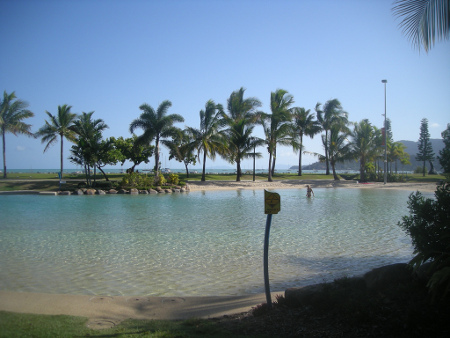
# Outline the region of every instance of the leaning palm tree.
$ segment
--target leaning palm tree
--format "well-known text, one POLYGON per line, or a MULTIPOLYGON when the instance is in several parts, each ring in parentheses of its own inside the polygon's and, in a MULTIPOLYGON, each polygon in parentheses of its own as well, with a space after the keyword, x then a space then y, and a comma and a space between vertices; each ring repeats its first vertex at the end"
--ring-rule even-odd
POLYGON ((78 115, 70 111, 72 107, 65 104, 62 106, 58 106, 58 114, 55 116, 50 113, 51 112, 46 111, 46 113, 50 119, 50 123, 45 119, 45 125, 39 129, 35 136, 41 137, 41 143, 47 143, 45 149, 44 147, 44 152, 53 144, 57 142, 58 136, 60 137, 60 163, 61 179, 63 174, 63 142, 64 138, 74 143, 76 139, 76 133, 70 129, 71 128, 78 115))
POLYGON ((245 89, 241 87, 239 90, 232 92, 227 101, 227 106, 228 114, 222 114, 223 120, 227 127, 227 128, 224 132, 227 138, 228 148, 227 154, 222 155, 231 163, 236 163, 237 169, 236 181, 240 181, 242 175, 241 166, 242 159, 248 158, 252 156, 251 151, 254 148, 251 146, 252 134, 254 127, 259 117, 259 114, 256 109, 261 106, 261 102, 257 99, 252 97, 244 99, 244 95, 245 89))
POLYGON ((335 167, 336 163, 343 162, 352 158, 351 145, 348 140, 348 137, 350 134, 347 128, 344 128, 338 124, 334 124, 329 131, 329 154, 330 164, 332 169, 334 180, 340 180, 336 172, 335 167))
POLYGON ((216 104, 213 100, 209 100, 205 105, 205 109, 200 111, 200 129, 189 127, 186 130, 192 135, 193 139, 192 146, 197 149, 198 157, 200 157, 200 153, 203 153, 203 165, 201 181, 206 181, 206 158, 208 157, 214 160, 217 153, 224 153, 226 148, 223 136, 220 130, 223 125, 223 121, 221 118, 223 111, 222 105, 216 104))
MULTIPOLYGON (((325 152, 326 174, 327 175, 331 174, 330 173, 329 153, 330 141, 329 133, 333 125, 337 124, 341 126, 342 130, 348 123, 348 116, 347 112, 343 111, 341 104, 337 99, 328 100, 321 109, 321 103, 317 103, 315 108, 317 115, 317 119, 321 126, 323 131, 325 131, 325 135, 322 136, 322 140, 325 152)), ((349 132, 348 128, 344 131, 349 132)))
POLYGON ((31 125, 24 123, 23 120, 30 117, 35 116, 31 111, 26 109, 29 105, 26 102, 16 98, 15 92, 8 94, 4 91, 3 99, 0 103, 0 133, 2 136, 3 162, 3 178, 7 178, 6 157, 6 141, 5 136, 7 132, 11 132, 16 136, 19 134, 23 134, 29 136, 34 136, 30 131, 31 125))
POLYGON ((294 140, 292 136, 292 124, 290 123, 292 118, 292 110, 291 106, 294 102, 293 96, 289 94, 286 90, 279 89, 271 93, 271 98, 270 102, 271 114, 263 113, 261 115, 261 122, 263 126, 265 134, 267 147, 269 154, 269 166, 268 181, 272 181, 272 176, 274 175, 276 159, 276 150, 277 144, 284 145, 293 145, 294 140))
POLYGON ((396 16, 402 19, 400 23, 404 33, 409 37, 415 47, 419 49, 422 44, 426 52, 434 45, 436 39, 440 40, 449 39, 450 33, 450 0, 396 0, 394 3, 393 11, 396 16))
POLYGON ((312 138, 322 130, 320 123, 316 120, 314 120, 314 115, 310 114, 310 110, 305 110, 305 108, 296 107, 292 109, 293 124, 293 128, 294 138, 299 145, 299 160, 298 164, 299 168, 298 172, 298 176, 302 176, 302 160, 303 140, 303 136, 308 136, 312 138))
POLYGON ((168 109, 173 105, 169 100, 164 100, 158 107, 156 111, 149 105, 145 103, 139 107, 143 112, 140 117, 132 121, 129 128, 130 132, 133 133, 135 129, 140 128, 143 130, 143 134, 138 137, 138 142, 149 144, 155 139, 155 166, 154 170, 156 175, 158 175, 159 167, 160 145, 161 139, 169 137, 175 134, 175 132, 173 124, 177 122, 184 122, 184 118, 180 115, 176 114, 167 114, 168 109))

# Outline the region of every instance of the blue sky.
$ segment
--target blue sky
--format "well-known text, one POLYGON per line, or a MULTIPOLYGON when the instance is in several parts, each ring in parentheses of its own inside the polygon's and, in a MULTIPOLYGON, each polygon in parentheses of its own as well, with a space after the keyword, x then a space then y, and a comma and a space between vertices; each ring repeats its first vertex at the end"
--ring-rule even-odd
MULTIPOLYGON (((414 48, 398 27, 399 20, 392 15, 392 1, 376 0, 258 1, 254 0, 132 1, 105 0, 51 1, 1 0, 0 5, 0 33, 3 39, 0 49, 0 91, 15 92, 19 98, 27 101, 36 116, 28 120, 34 133, 44 124, 46 110, 55 115, 58 105, 69 104, 76 113, 95 111, 94 118, 102 118, 109 127, 103 137, 116 136, 130 137, 129 123, 140 115, 139 105, 146 102, 155 108, 165 99, 173 102, 169 112, 181 114, 186 120, 177 127, 199 127, 199 112, 210 98, 225 105, 232 91, 244 86, 246 97, 257 97, 263 103, 262 110, 269 112, 270 93, 279 88, 285 89, 294 96, 296 106, 314 110, 316 103, 338 98, 352 121, 360 121, 365 118, 378 127, 382 127, 384 108, 384 86, 380 80, 387 79, 387 116, 391 119, 394 140, 418 140, 421 118, 428 118, 431 137, 437 139, 450 121, 450 41, 438 42, 428 54, 414 48)), ((43 153, 45 146, 40 140, 6 134, 7 168, 12 169, 59 168, 59 143, 43 153)), ((287 147, 278 150, 277 165, 297 165, 299 156, 287 147)), ((306 151, 323 152, 319 135, 305 141, 306 151)), ((163 150, 162 166, 181 169, 183 164, 168 160, 168 152, 163 150)), ((235 167, 217 157, 215 162, 207 159, 207 167, 235 167)), ((267 168, 268 156, 264 148, 259 148, 265 158, 257 160, 257 169, 267 168)), ((303 164, 316 162, 313 156, 304 156, 303 164)), ((254 129, 257 136, 263 137, 261 126, 254 129)), ((252 160, 246 160, 242 168, 251 168, 252 160)), ((70 143, 66 142, 65 157, 69 156, 70 143)), ((65 159, 65 169, 76 167, 65 159)), ((152 162, 140 168, 151 168, 152 162)))

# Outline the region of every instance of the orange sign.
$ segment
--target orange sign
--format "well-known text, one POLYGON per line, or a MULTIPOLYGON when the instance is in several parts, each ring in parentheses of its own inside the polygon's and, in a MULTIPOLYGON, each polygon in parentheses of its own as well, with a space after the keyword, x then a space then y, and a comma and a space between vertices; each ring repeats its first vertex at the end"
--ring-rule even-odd
POLYGON ((280 195, 277 193, 267 192, 269 191, 264 190, 265 208, 265 214, 277 214, 280 210, 281 203, 280 202, 280 195))

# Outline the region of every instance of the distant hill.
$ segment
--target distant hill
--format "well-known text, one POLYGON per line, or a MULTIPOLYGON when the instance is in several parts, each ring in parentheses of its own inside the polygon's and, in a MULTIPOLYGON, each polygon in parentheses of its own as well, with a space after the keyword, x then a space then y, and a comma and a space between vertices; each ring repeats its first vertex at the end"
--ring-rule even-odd
MULTIPOLYGON (((422 166, 424 164, 415 160, 416 155, 418 151, 418 142, 412 141, 402 140, 398 142, 400 142, 406 146, 405 152, 407 152, 410 156, 411 165, 403 165, 398 163, 397 167, 399 171, 414 171, 418 166, 422 166)), ((444 148, 444 143, 442 139, 430 139, 435 157, 434 166, 437 171, 442 171, 442 167, 441 167, 437 158, 439 151, 444 148)), ((346 162, 337 164, 336 167, 337 170, 359 170, 359 161, 346 161, 346 162)), ((325 170, 326 168, 325 163, 316 162, 310 165, 304 166, 303 165, 302 169, 307 170, 325 170)), ((299 166, 293 166, 289 169, 293 170, 297 170, 299 166)), ((427 162, 426 166, 429 170, 429 165, 427 162)))

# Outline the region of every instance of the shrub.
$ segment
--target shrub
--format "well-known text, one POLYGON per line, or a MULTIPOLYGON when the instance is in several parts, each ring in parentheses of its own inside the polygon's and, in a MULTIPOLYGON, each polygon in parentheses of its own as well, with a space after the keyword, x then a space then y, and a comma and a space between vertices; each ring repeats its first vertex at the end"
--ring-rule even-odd
POLYGON ((118 184, 122 188, 132 188, 143 189, 147 189, 151 188, 151 179, 145 174, 141 174, 134 172, 132 173, 126 174, 122 179, 122 181, 118 184))
POLYGON ((154 181, 154 185, 157 186, 163 186, 166 182, 166 180, 162 173, 159 173, 159 175, 155 177, 154 181))
POLYGON ((426 198, 419 192, 413 193, 409 196, 408 207, 410 215, 402 217, 402 222, 398 223, 411 237, 414 248, 415 257, 411 260, 410 264, 417 268, 427 261, 433 262, 430 269, 432 274, 427 286, 432 294, 434 299, 441 297, 443 299, 450 298, 450 183, 442 183, 437 189, 435 193, 435 199, 426 198))
POLYGON ((173 185, 178 185, 179 181, 179 176, 176 174, 170 174, 167 180, 167 182, 173 185))

